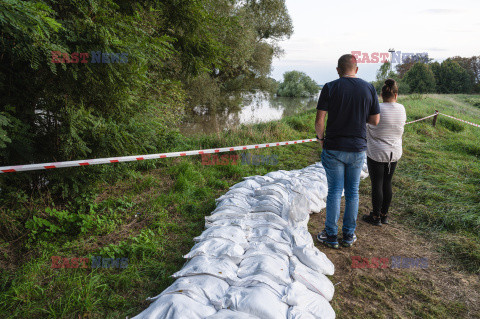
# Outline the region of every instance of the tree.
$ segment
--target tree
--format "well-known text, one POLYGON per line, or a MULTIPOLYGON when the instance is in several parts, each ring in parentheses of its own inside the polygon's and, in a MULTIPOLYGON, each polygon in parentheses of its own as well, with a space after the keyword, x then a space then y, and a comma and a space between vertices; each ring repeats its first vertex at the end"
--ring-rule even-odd
POLYGON ((473 56, 469 58, 459 57, 460 56, 456 56, 452 58, 451 59, 451 60, 456 62, 470 74, 472 81, 472 86, 473 84, 475 92, 480 92, 480 56, 473 56))
POLYGON ((435 77, 432 71, 427 64, 421 62, 417 62, 408 70, 403 78, 404 81, 409 85, 411 93, 428 93, 435 92, 435 77))
POLYGON ((303 72, 295 71, 290 71, 283 74, 284 80, 279 86, 277 92, 277 96, 294 97, 306 97, 314 95, 318 93, 321 87, 313 80, 303 72))
POLYGON ((418 62, 424 63, 428 64, 432 59, 428 59, 426 56, 422 55, 415 54, 410 56, 409 56, 403 60, 402 59, 402 63, 397 65, 396 68, 399 78, 402 79, 406 73, 410 70, 411 67, 418 62))
POLYGON ((447 59, 440 64, 436 63, 435 65, 432 65, 432 70, 435 74, 437 91, 439 93, 470 93, 472 89, 473 85, 473 79, 471 75, 468 71, 461 67, 459 63, 450 59, 447 59))

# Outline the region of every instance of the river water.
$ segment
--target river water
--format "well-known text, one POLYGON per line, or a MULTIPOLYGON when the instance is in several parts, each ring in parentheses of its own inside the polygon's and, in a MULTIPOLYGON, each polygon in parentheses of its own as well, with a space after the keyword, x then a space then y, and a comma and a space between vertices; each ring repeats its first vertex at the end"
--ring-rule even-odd
POLYGON ((226 108, 216 111, 211 111, 197 107, 189 114, 187 114, 186 118, 182 124, 180 131, 186 135, 191 135, 201 133, 208 134, 230 129, 243 124, 251 124, 276 120, 307 110, 314 110, 318 100, 318 96, 307 98, 296 98, 274 97, 267 93, 261 92, 253 93, 243 94, 240 100, 238 107, 232 108, 226 108))

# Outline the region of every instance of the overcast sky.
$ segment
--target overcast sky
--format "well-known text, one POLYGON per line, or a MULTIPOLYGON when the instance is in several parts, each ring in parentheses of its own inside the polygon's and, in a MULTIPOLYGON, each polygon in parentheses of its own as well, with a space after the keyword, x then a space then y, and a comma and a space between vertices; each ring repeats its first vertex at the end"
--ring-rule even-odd
MULTIPOLYGON (((280 59, 274 59, 272 76, 279 81, 285 71, 298 70, 305 72, 321 85, 338 77, 335 68, 338 59, 341 55, 353 51, 372 52, 388 52, 389 47, 405 53, 418 53, 427 52, 430 58, 440 61, 448 57, 458 55, 466 57, 480 54, 480 0, 427 0, 381 1, 377 0, 365 1, 342 0, 332 1, 306 0, 285 0, 294 26, 294 33, 290 39, 282 42, 281 46, 286 52, 280 59)), ((369 81, 373 81, 380 64, 363 64, 359 65, 359 77, 369 81)))

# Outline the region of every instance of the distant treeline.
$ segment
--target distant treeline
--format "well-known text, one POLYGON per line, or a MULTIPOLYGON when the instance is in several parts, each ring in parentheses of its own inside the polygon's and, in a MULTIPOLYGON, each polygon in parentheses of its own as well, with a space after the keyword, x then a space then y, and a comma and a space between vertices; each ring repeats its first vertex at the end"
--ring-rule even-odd
MULTIPOLYGON (((0 6, 0 165, 56 161, 151 152, 168 148, 175 143, 169 132, 178 122, 187 109, 199 104, 209 107, 216 107, 221 92, 231 92, 256 87, 269 87, 272 58, 282 53, 277 43, 292 34, 293 28, 284 0, 169 0, 139 1, 105 0, 77 1, 71 0, 59 1, 49 0, 31 1, 1 0, 0 6)), ((36 189, 47 184, 56 185, 64 196, 70 196, 86 184, 90 177, 80 170, 50 172, 47 179, 44 172, 1 176, 0 192, 5 192, 7 186, 36 189)))
POLYGON ((457 56, 446 59, 442 63, 436 62, 432 62, 432 59, 425 59, 425 57, 414 55, 395 67, 396 73, 389 62, 384 63, 377 72, 376 80, 373 84, 379 93, 386 78, 394 78, 399 84, 399 88, 400 94, 411 93, 480 93, 480 56, 475 56, 467 58, 457 56))

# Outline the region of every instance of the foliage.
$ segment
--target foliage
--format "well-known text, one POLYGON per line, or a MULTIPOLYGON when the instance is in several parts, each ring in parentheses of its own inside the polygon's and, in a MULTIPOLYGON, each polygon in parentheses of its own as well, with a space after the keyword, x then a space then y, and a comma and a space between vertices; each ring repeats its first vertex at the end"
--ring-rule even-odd
POLYGON ((435 75, 436 81, 436 91, 439 93, 470 93, 473 87, 473 76, 457 62, 450 59, 447 59, 440 64, 437 62, 431 64, 431 68, 435 75))
POLYGON ((423 63, 427 64, 433 59, 430 59, 423 55, 419 54, 415 54, 410 56, 409 56, 404 59, 402 59, 402 63, 401 63, 396 66, 396 70, 398 75, 401 80, 409 70, 417 63, 423 63))
POLYGON ((279 84, 277 92, 277 96, 292 97, 308 97, 319 93, 320 87, 317 83, 304 73, 299 71, 288 71, 290 72, 285 72, 283 76, 284 78, 283 82, 279 84))
MULTIPOLYGON (((253 85, 268 87, 272 58, 280 53, 277 42, 291 35, 293 30, 284 0, 239 1, 217 0, 116 1, 112 0, 95 0, 84 2, 69 0, 60 2, 52 0, 30 1, 0 1, 0 52, 0 165, 9 165, 135 154, 164 150, 170 145, 165 142, 170 131, 175 129, 187 109, 200 105, 210 108, 218 107, 222 102, 218 97, 219 93, 228 89, 242 90, 253 85), (58 63, 53 63, 52 51, 58 51, 69 57, 74 52, 126 53, 127 63, 90 63, 58 63)), ((46 189, 66 200, 89 189, 105 172, 103 167, 86 172, 65 170, 56 172, 35 172, 22 175, 0 177, 3 189, 31 191, 46 189)))
POLYGON ((411 93, 426 93, 435 92, 435 77, 432 71, 426 63, 417 62, 407 71, 403 79, 409 86, 411 93))

